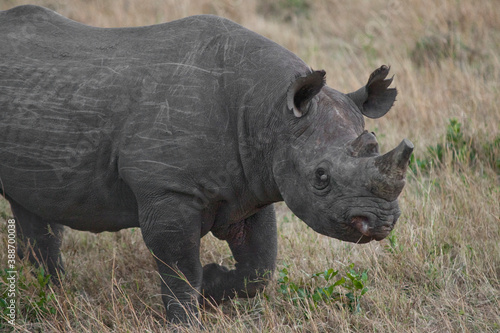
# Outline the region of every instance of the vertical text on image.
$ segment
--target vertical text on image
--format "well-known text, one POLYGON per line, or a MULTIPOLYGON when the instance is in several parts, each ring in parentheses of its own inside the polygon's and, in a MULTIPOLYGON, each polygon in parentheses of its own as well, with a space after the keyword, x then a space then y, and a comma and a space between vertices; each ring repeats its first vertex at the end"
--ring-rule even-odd
POLYGON ((15 257, 16 253, 16 227, 14 218, 7 221, 7 261, 7 271, 8 275, 7 280, 8 285, 7 296, 7 307, 8 311, 7 315, 9 318, 8 322, 10 325, 14 325, 16 317, 16 290, 17 274, 15 257))

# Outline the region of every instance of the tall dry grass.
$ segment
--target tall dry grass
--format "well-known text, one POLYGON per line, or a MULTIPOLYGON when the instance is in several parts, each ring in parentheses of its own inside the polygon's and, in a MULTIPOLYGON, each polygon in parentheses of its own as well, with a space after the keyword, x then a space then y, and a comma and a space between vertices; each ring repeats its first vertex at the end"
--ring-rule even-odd
MULTIPOLYGON (((386 1, 281 0, 277 2, 213 0, 170 1, 104 0, 76 1, 34 0, 29 2, 49 7, 70 18, 96 26, 110 27, 154 24, 200 13, 209 13, 227 17, 274 40, 297 54, 313 67, 326 69, 328 85, 346 93, 364 84, 370 71, 382 64, 391 64, 399 94, 393 110, 383 119, 367 121, 367 128, 376 132, 384 152, 406 136, 416 144, 415 157, 428 158, 427 148, 443 143, 449 118, 455 118, 461 123, 464 136, 479 147, 492 142, 500 135, 500 10, 496 0, 386 1)), ((342 271, 352 262, 358 270, 367 270, 369 291, 361 299, 361 311, 354 313, 341 306, 321 303, 316 309, 294 304, 280 294, 276 276, 263 293, 251 300, 235 300, 203 313, 201 320, 208 331, 255 332, 500 332, 500 182, 498 169, 489 161, 470 159, 456 161, 448 153, 442 163, 425 171, 409 172, 407 185, 400 202, 403 213, 390 239, 365 245, 345 243, 316 234, 295 217, 284 205, 278 205, 279 243, 278 269, 289 264, 290 278, 296 281, 307 280, 310 274, 330 268, 342 271)), ((62 248, 67 274, 61 289, 54 290, 55 298, 46 301, 50 313, 37 314, 25 304, 40 298, 38 285, 27 263, 22 263, 27 289, 18 297, 23 311, 14 330, 22 332, 155 332, 164 330, 156 267, 141 238, 139 229, 97 235, 67 230, 62 248)), ((202 262, 233 263, 227 245, 208 235, 202 242, 202 262)), ((0 9, 7 9, 29 1, 2 0, 0 9)), ((0 268, 6 263, 6 248, 4 240, 0 244, 0 268)), ((5 221, 11 213, 2 200, 0 218, 5 221)), ((498 161, 500 148, 493 145, 493 153, 498 161)), ((181 327, 180 331, 192 332, 198 329, 181 327)), ((7 228, 1 223, 2 235, 7 228)))

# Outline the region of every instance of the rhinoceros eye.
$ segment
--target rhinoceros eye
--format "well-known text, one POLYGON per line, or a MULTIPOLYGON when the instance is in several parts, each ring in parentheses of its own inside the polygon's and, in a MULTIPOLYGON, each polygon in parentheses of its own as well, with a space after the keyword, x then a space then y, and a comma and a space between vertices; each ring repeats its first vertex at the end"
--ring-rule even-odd
POLYGON ((325 189, 329 184, 330 182, 330 178, 326 170, 322 168, 318 168, 315 173, 315 180, 314 187, 319 190, 325 189))

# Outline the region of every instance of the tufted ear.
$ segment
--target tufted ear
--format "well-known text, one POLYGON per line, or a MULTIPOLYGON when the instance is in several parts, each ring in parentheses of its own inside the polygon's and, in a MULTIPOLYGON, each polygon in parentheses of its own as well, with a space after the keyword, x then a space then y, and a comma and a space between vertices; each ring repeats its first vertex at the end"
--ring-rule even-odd
POLYGON ((365 116, 371 118, 379 118, 386 114, 392 106, 395 100, 398 91, 394 88, 387 89, 392 82, 393 78, 385 79, 389 73, 390 67, 383 65, 374 71, 370 76, 367 85, 354 92, 346 94, 351 98, 365 116))
POLYGON ((287 92, 287 106, 289 110, 293 112, 296 117, 301 117, 307 113, 309 107, 309 103, 315 95, 319 93, 322 88, 325 84, 325 76, 326 72, 323 70, 319 70, 298 78, 292 83, 287 92))

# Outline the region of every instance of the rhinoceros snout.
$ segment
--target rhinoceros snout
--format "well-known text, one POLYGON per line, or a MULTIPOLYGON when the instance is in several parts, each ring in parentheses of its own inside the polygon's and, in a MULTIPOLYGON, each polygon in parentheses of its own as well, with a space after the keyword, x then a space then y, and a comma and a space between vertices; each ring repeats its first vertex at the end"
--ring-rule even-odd
POLYGON ((387 237, 392 230, 394 226, 397 219, 397 216, 392 215, 388 216, 384 222, 380 224, 380 222, 372 219, 366 216, 361 215, 357 215, 352 217, 350 223, 352 227, 353 227, 363 235, 371 239, 379 241, 387 237))

